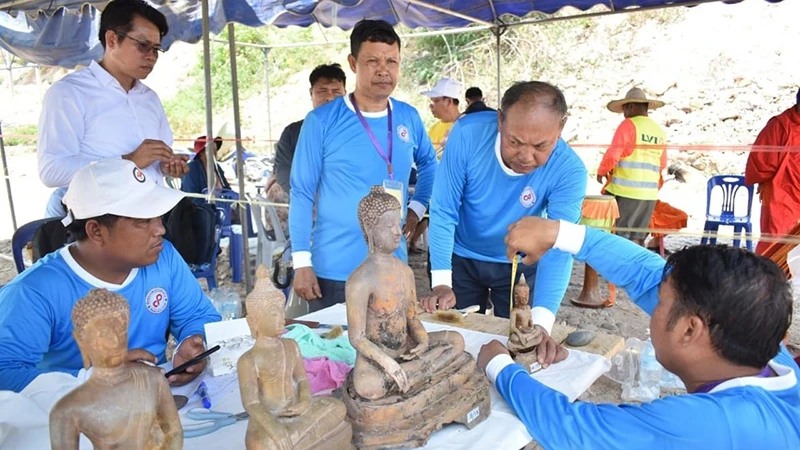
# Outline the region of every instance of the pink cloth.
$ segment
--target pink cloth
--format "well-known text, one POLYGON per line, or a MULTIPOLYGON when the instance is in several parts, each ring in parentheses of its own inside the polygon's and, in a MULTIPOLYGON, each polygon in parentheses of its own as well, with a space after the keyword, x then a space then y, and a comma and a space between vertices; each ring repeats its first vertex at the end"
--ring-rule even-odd
POLYGON ((352 368, 344 362, 330 360, 326 357, 317 357, 315 358, 304 358, 304 364, 311 389, 312 395, 324 395, 343 385, 347 374, 352 368))

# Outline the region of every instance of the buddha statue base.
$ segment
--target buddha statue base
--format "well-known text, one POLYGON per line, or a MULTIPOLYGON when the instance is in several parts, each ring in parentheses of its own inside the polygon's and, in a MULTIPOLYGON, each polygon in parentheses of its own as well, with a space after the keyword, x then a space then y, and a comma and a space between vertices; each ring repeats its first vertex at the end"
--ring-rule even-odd
POLYGON ((421 389, 413 390, 408 394, 394 394, 378 400, 366 400, 357 395, 353 385, 352 372, 348 375, 342 395, 353 430, 353 442, 359 450, 378 450, 400 448, 414 448, 424 446, 434 431, 449 423, 460 423, 471 429, 487 418, 491 410, 489 383, 485 376, 476 366, 475 359, 465 352, 437 375, 436 379, 424 384, 421 389))

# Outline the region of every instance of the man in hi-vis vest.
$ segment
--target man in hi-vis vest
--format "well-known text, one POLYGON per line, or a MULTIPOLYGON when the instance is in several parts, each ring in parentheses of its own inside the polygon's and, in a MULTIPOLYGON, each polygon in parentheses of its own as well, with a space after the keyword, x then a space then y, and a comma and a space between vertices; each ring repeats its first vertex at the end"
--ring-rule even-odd
MULTIPOLYGON (((662 128, 648 116, 648 110, 663 107, 663 102, 646 98, 645 92, 638 88, 634 88, 627 92, 625 98, 608 103, 607 108, 612 112, 624 114, 625 119, 616 130, 611 146, 607 150, 597 171, 597 181, 602 184, 605 177, 607 184, 604 188, 604 192, 615 196, 618 204, 620 217, 617 222, 617 228, 648 228, 656 203, 661 182, 661 172, 666 166, 666 136, 662 128)), ((616 233, 643 246, 647 233, 622 231, 616 233)))

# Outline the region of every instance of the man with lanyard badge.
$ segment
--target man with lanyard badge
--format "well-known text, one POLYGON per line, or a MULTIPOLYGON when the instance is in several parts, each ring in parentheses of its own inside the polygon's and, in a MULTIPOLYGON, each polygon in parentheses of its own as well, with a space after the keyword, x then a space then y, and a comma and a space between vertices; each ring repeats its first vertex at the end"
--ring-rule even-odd
MULTIPOLYGON (((368 254, 357 217, 357 204, 373 185, 381 185, 404 205, 404 219, 403 236, 408 238, 427 209, 437 163, 432 145, 417 111, 408 104, 389 98, 398 80, 400 60, 400 38, 386 21, 364 20, 356 25, 351 35, 351 54, 348 58, 351 70, 356 73, 356 88, 352 94, 338 98, 310 112, 304 121, 292 165, 289 224, 293 248, 294 288, 299 296, 310 302, 312 312, 344 301, 344 281, 368 254), (407 186, 413 162, 418 168, 418 178, 413 198, 409 199, 407 186), (311 217, 316 204, 316 221, 311 217)), ((395 254, 402 260, 408 259, 404 242, 395 254)))

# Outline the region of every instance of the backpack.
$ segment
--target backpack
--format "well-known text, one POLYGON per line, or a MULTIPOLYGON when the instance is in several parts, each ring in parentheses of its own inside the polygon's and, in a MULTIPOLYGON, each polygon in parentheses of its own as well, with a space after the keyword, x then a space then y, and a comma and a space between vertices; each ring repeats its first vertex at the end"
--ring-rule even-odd
POLYGON ((169 212, 162 219, 166 231, 164 238, 171 242, 187 264, 201 265, 210 263, 216 250, 221 223, 217 210, 214 206, 206 203, 195 203, 188 197, 183 199, 169 212))
POLYGON ((61 222, 62 218, 55 218, 42 224, 35 232, 32 239, 32 262, 35 262, 51 252, 61 249, 65 245, 73 241, 68 235, 67 229, 61 222))

